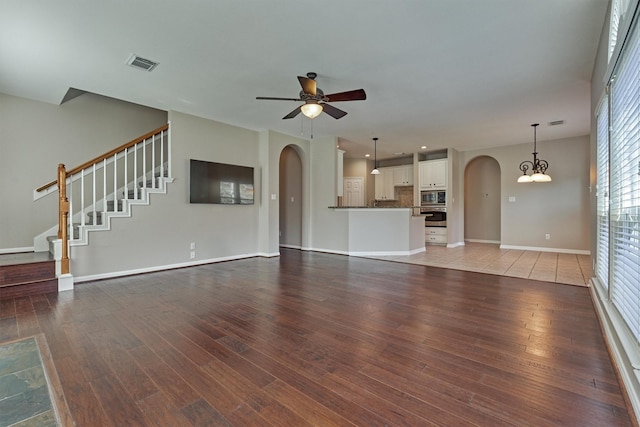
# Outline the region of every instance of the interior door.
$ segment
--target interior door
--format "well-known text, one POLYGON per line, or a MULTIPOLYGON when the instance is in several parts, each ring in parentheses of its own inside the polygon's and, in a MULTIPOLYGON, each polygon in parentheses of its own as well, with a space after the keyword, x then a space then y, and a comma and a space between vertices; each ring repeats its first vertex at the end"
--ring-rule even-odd
POLYGON ((360 177, 346 177, 343 179, 344 189, 343 195, 344 193, 343 206, 365 206, 364 199, 365 201, 364 192, 364 178, 360 177))

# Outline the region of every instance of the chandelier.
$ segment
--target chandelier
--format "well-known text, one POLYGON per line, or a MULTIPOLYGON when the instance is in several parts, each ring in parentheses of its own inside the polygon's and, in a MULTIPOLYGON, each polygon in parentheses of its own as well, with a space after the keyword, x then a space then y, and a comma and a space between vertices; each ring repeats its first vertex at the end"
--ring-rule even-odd
POLYGON ((519 168, 524 173, 517 180, 518 183, 540 182, 551 182, 552 180, 550 176, 545 173, 548 168, 548 162, 537 158, 536 141, 536 128, 540 124, 536 123, 531 125, 534 129, 534 142, 533 161, 525 161, 521 162, 519 168), (531 168, 531 175, 526 174, 531 168))

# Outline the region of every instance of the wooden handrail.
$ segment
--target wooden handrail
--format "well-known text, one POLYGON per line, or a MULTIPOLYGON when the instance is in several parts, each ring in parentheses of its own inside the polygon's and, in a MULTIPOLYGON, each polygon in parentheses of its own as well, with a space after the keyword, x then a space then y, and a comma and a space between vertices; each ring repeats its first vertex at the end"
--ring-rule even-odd
MULTIPOLYGON (((163 131, 168 130, 170 124, 166 124, 160 127, 126 143, 114 149, 80 165, 66 172, 67 175, 72 175, 94 164, 104 160, 110 157, 151 137, 163 131)), ((36 189, 36 192, 41 192, 57 184, 57 179, 36 189)))

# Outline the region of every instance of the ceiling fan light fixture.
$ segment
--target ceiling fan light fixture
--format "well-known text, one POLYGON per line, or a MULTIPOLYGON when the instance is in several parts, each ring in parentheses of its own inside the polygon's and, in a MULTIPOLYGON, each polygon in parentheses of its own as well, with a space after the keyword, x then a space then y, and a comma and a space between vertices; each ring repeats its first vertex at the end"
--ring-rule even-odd
POLYGON ((307 117, 311 119, 313 119, 320 115, 322 113, 323 109, 322 105, 321 105, 317 103, 306 103, 300 107, 303 114, 307 117))

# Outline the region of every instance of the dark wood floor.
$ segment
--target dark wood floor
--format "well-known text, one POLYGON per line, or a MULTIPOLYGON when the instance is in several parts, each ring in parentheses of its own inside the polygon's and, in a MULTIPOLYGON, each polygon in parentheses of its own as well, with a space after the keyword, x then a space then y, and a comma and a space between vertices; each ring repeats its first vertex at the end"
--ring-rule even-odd
POLYGON ((184 425, 375 426, 393 425, 416 426, 628 426, 632 424, 586 288, 476 273, 334 255, 283 250, 281 258, 255 258, 78 285, 74 291, 0 301, 0 341, 44 332, 71 412, 78 426, 180 426, 184 425))

